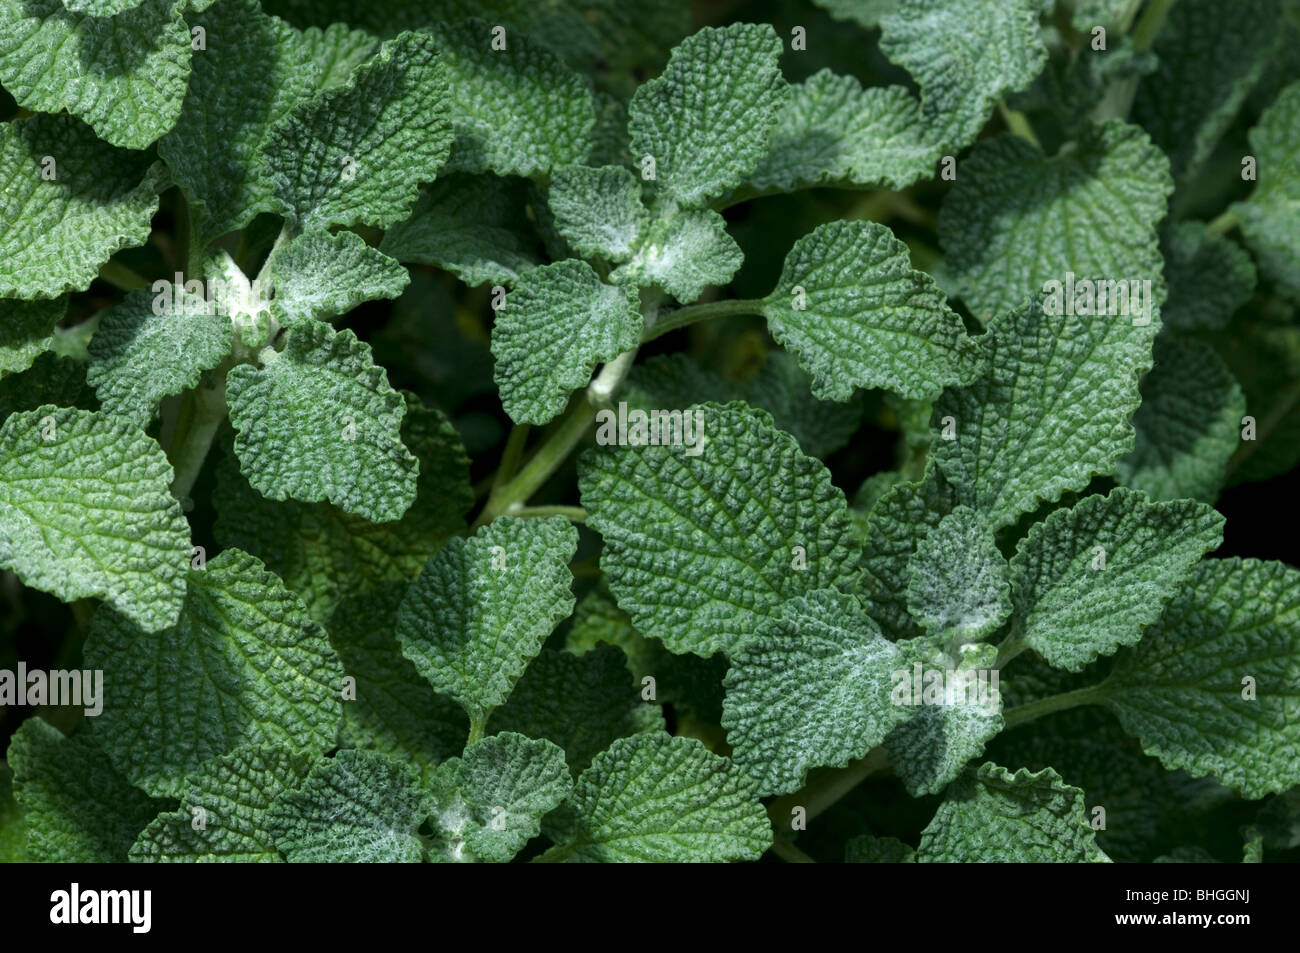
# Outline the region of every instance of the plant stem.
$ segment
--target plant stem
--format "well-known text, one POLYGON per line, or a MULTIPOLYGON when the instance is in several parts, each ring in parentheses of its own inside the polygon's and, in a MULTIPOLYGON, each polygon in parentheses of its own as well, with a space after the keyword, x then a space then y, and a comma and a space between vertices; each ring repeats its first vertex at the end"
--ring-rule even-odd
POLYGON ((131 291, 150 286, 149 282, 135 271, 117 261, 110 259, 99 268, 99 277, 113 286, 125 291, 131 291))
POLYGON ((1229 207, 1207 225, 1207 229, 1211 234, 1224 235, 1241 225, 1241 220, 1233 208, 1229 207))
POLYGON ((1151 0, 1150 4, 1137 24, 1133 32, 1133 39, 1135 52, 1147 52, 1153 44, 1156 36, 1163 25, 1174 0, 1151 0))
POLYGON ((476 529, 501 514, 518 512, 530 496, 540 488, 563 463, 595 422, 595 411, 608 405, 614 393, 619 389, 634 363, 638 349, 634 348, 624 352, 604 366, 583 395, 575 398, 565 416, 522 468, 509 481, 496 485, 471 529, 476 529))
POLYGON ((182 408, 169 454, 175 473, 171 489, 174 497, 183 501, 190 492, 226 416, 225 381, 230 365, 229 360, 217 369, 210 380, 205 380, 189 394, 189 406, 182 408))
POLYGON ((531 431, 531 425, 525 424, 516 424, 512 428, 506 442, 498 468, 493 478, 489 494, 494 494, 515 476, 528 436, 531 431))
POLYGON ((1015 707, 1004 713, 1005 728, 1009 729, 1054 712, 1089 704, 1099 704, 1105 696, 1101 685, 1094 685, 1040 699, 1033 702, 1015 707))
POLYGON ((744 299, 740 300, 723 300, 687 306, 666 314, 659 320, 647 325, 641 336, 642 344, 652 341, 669 332, 699 321, 715 317, 739 315, 760 315, 765 302, 760 299, 744 299))
POLYGON ((1026 116, 1021 111, 1010 109, 1003 101, 999 100, 998 109, 1009 131, 1029 142, 1042 152, 1042 146, 1026 116))
POLYGON ((1238 449, 1230 458, 1225 469, 1224 478, 1225 483, 1233 477, 1244 461, 1252 455, 1266 436, 1300 403, 1300 382, 1294 382, 1282 389, 1276 402, 1266 417, 1256 423, 1255 440, 1242 441, 1238 449))
MULTIPOLYGON (((1099 122, 1114 118, 1127 119, 1141 75, 1132 75, 1111 83, 1093 113, 1093 118, 1099 122)), ((1151 0, 1132 33, 1135 52, 1141 53, 1149 50, 1165 20, 1174 0, 1151 0)))
POLYGON ((70 328, 56 328, 52 350, 60 356, 83 362, 89 361, 88 345, 98 327, 103 311, 99 311, 85 321, 70 328))
POLYGON ((580 506, 558 505, 544 505, 542 506, 533 506, 517 507, 511 510, 511 515, 522 518, 537 518, 551 516, 563 516, 575 523, 585 523, 587 518, 587 511, 580 506))
POLYGON ((1029 647, 1019 639, 1019 629, 1015 628, 999 645, 994 667, 1000 670, 1029 647))
POLYGON ((476 529, 517 504, 521 505, 558 469, 594 423, 592 408, 583 395, 576 399, 558 426, 514 477, 493 491, 471 529, 476 529))
POLYGON ((177 270, 184 269, 185 279, 203 279, 202 264, 203 247, 197 232, 199 222, 190 207, 182 191, 178 196, 177 219, 176 230, 180 245, 176 263, 177 270))
POLYGON ((482 712, 471 717, 469 730, 466 747, 471 746, 482 739, 485 735, 486 725, 490 712, 482 712))
POLYGON ((864 758, 853 762, 844 768, 828 771, 798 791, 777 799, 768 808, 769 817, 778 830, 789 825, 793 808, 804 807, 807 819, 811 820, 832 806, 870 775, 889 767, 889 759, 883 747, 873 748, 864 758))

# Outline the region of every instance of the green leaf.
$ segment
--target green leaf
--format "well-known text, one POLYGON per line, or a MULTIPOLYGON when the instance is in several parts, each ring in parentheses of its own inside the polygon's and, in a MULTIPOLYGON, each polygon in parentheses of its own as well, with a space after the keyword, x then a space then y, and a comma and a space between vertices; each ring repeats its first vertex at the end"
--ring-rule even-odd
POLYGON ((710 753, 700 741, 658 732, 644 732, 617 741, 594 759, 590 767, 580 776, 569 804, 545 820, 543 828, 557 845, 543 856, 543 860, 592 862, 714 862, 757 859, 771 844, 773 834, 754 781, 726 759, 710 753))
POLYGON ((754 376, 738 381, 725 380, 715 372, 701 366, 684 354, 657 355, 633 366, 620 397, 630 406, 647 410, 686 406, 707 401, 721 403, 738 399, 771 413, 777 428, 793 435, 804 452, 810 456, 823 459, 846 444, 863 419, 862 401, 842 403, 819 400, 811 395, 811 379, 790 353, 781 349, 772 349, 754 376))
POLYGON ((98 17, 109 17, 139 7, 144 0, 61 0, 62 4, 69 12, 89 14, 98 17))
POLYGON ((345 314, 363 302, 379 298, 397 298, 409 283, 409 274, 398 262, 370 246, 355 232, 341 231, 336 234, 316 232, 296 237, 276 252, 269 266, 274 289, 273 312, 282 325, 289 326, 314 319, 326 319, 345 314))
POLYGON ((754 376, 747 381, 741 396, 750 403, 771 413, 778 428, 792 434, 807 455, 823 459, 847 444, 862 421, 864 407, 861 401, 852 400, 847 403, 822 401, 811 394, 812 379, 799 365, 798 359, 785 350, 773 350, 754 376))
POLYGON ((1222 236, 1211 233, 1204 224, 1197 222, 1180 222, 1162 230, 1160 248, 1164 263, 1164 278, 1169 290, 1168 297, 1160 312, 1163 326, 1185 331, 1204 329, 1217 330, 1224 328, 1235 311, 1249 301, 1257 281, 1256 270, 1249 254, 1238 244, 1222 236), (1203 280, 1209 274, 1216 276, 1214 281, 1203 280))
POLYGON ((281 20, 264 14, 256 0, 225 0, 201 14, 191 14, 190 25, 204 30, 206 49, 193 58, 193 69, 179 119, 157 148, 190 202, 196 238, 203 243, 246 225, 259 213, 276 211, 271 165, 263 150, 270 127, 314 93, 314 73, 302 67, 310 58, 304 49, 306 39, 281 20))
POLYGON ((1221 544, 1224 519, 1208 505, 1186 500, 1154 502, 1141 493, 1120 486, 1106 496, 1092 494, 1070 508, 1060 508, 1032 527, 1019 544, 1011 564, 1016 612, 1015 635, 1055 667, 1077 672, 1100 655, 1111 655, 1121 646, 1137 644, 1204 554, 1221 544))
POLYGON ((745 183, 758 192, 785 191, 834 183, 870 185, 899 190, 930 176, 944 148, 923 119, 920 103, 904 86, 863 87, 855 77, 838 75, 824 68, 793 87, 767 152, 745 183))
POLYGON ((472 287, 488 283, 510 285, 525 271, 542 263, 536 251, 537 238, 521 224, 526 221, 526 182, 489 175, 473 176, 453 173, 422 189, 409 218, 388 228, 378 250, 405 263, 429 264, 444 268, 472 287))
POLYGON ((597 168, 574 166, 557 170, 550 183, 547 202, 555 218, 555 227, 579 254, 586 258, 601 257, 611 262, 623 262, 631 257, 649 221, 649 215, 641 200, 641 187, 636 177, 625 167, 611 165, 597 168))
POLYGON ((47 300, 30 301, 14 300, 0 300, 0 381, 11 374, 27 370, 38 357, 52 347, 56 325, 66 312, 68 303, 67 295, 47 300))
POLYGON ((122 863, 138 834, 166 804, 133 787, 112 765, 97 742, 97 733, 88 735, 84 729, 71 739, 38 717, 29 717, 19 726, 9 745, 7 759, 14 772, 14 792, 17 803, 26 811, 27 854, 31 861, 50 863, 122 863))
POLYGON ((239 746, 282 743, 318 755, 333 745, 341 716, 342 668, 322 629, 309 616, 302 602, 255 558, 232 548, 221 553, 200 569, 190 569, 185 604, 177 624, 153 636, 111 610, 95 614, 84 649, 88 666, 114 673, 114 683, 99 720, 102 742, 117 766, 136 784, 154 794, 177 794, 185 776, 212 758, 226 755, 239 746))
POLYGON ((436 859, 455 862, 476 861, 506 863, 541 831, 541 817, 559 805, 570 794, 573 784, 564 760, 565 752, 547 740, 532 740, 516 733, 504 733, 483 739, 466 748, 463 757, 451 759, 438 767, 430 782, 431 799, 430 818, 435 837, 431 849, 436 859))
POLYGON ((185 778, 177 796, 180 802, 178 810, 162 813, 147 826, 129 850, 132 862, 228 862, 233 863, 280 862, 282 858, 266 828, 267 812, 277 797, 302 785, 312 764, 306 756, 285 747, 244 746, 209 762, 185 778), (202 820, 202 829, 194 828, 197 820, 202 820))
POLYGON ((1136 647, 1120 655, 1098 694, 1148 751, 1170 769, 1182 768, 1195 775, 1212 774, 1250 799, 1283 791, 1300 782, 1300 760, 1295 757, 1300 736, 1300 572, 1281 563, 1233 558, 1203 561, 1136 647))
POLYGON ((325 91, 293 109, 271 129, 265 147, 281 209, 299 230, 325 229, 333 225, 370 225, 382 228, 407 218, 417 197, 419 183, 432 181, 447 158, 453 134, 448 120, 449 92, 434 38, 423 33, 406 33, 388 42, 341 87, 325 91))
POLYGON ((779 282, 761 307, 774 337, 797 356, 802 367, 813 376, 812 393, 820 399, 847 401, 855 388, 884 387, 908 397, 933 398, 947 385, 968 382, 979 372, 979 350, 931 277, 912 268, 907 247, 883 224, 858 221, 836 221, 822 225, 796 242, 786 259, 779 282))
POLYGON ((584 162, 591 148, 591 132, 595 122, 595 102, 590 83, 566 67, 556 54, 521 35, 507 31, 504 50, 493 48, 493 23, 474 19, 451 25, 444 24, 434 29, 449 76, 451 94, 446 109, 456 136, 447 168, 463 172, 494 172, 499 175, 543 176, 556 167, 584 162))
POLYGON ((877 837, 867 834, 850 839, 845 845, 844 858, 845 863, 916 863, 916 853, 912 847, 892 837, 877 837))
POLYGON ((1294 298, 1300 298, 1300 215, 1296 212, 1300 203, 1300 176, 1293 158, 1300 147, 1300 81, 1285 88, 1247 136, 1258 165, 1258 181, 1249 200, 1230 207, 1242 220, 1241 230, 1256 257, 1261 271, 1294 298))
POLYGON ((1199 170, 1232 122, 1276 50, 1277 41, 1281 39, 1280 6, 1276 0, 1262 0, 1252 6, 1247 17, 1240 10, 1215 0, 1182 0, 1172 6, 1153 46, 1161 66, 1138 86, 1132 107, 1132 117, 1147 130, 1155 144, 1168 154, 1174 175, 1180 179, 1192 176, 1199 170))
POLYGON ((738 23, 721 28, 707 27, 682 41, 673 51, 663 75, 640 86, 630 102, 628 127, 633 158, 646 169, 645 156, 653 159, 657 199, 685 207, 699 207, 742 183, 767 153, 781 111, 788 94, 778 63, 783 45, 772 26, 738 23))
POLYGON ((454 538, 430 560, 403 600, 397 619, 397 637, 403 652, 436 690, 457 700, 476 723, 485 723, 489 713, 504 703, 522 673, 556 625, 573 611, 572 575, 567 566, 577 547, 577 530, 564 518, 522 519, 501 516, 467 539, 454 538))
POLYGON ((12 569, 26 585, 51 593, 67 602, 86 597, 101 597, 149 632, 174 624, 185 596, 184 570, 190 555, 189 529, 178 504, 168 490, 174 473, 158 445, 141 431, 116 417, 46 404, 36 410, 11 414, 0 429, 0 568, 12 569))
POLYGON ((1133 448, 1135 436, 1130 420, 1140 401, 1138 380, 1152 365, 1151 347, 1158 324, 1134 325, 1129 318, 1053 315, 1031 302, 994 320, 983 340, 988 365, 984 375, 971 386, 947 391, 934 405, 933 419, 943 427, 955 428, 955 439, 937 439, 932 446, 933 459, 959 492, 959 501, 979 510, 999 529, 1044 501, 1055 501, 1063 492, 1083 489, 1095 474, 1110 474, 1120 458, 1133 448))
POLYGON ((774 429, 770 415, 738 402, 724 405, 706 404, 691 410, 704 442, 693 457, 690 447, 644 445, 596 446, 579 459, 579 486, 589 525, 604 537, 601 565, 621 608, 629 614, 638 631, 661 640, 671 651, 709 656, 720 649, 729 654, 757 632, 766 618, 786 599, 821 588, 852 588, 857 579, 857 552, 842 491, 833 485, 824 464, 803 454, 792 437, 774 429))
POLYGON ((941 520, 918 544, 908 564, 909 581, 906 594, 909 611, 930 635, 968 642, 985 638, 999 627, 1011 613, 1010 578, 1007 563, 997 547, 992 530, 981 515, 968 507, 959 506, 941 520))
POLYGON ((492 337, 492 352, 496 359, 495 377, 505 410, 516 423, 545 424, 565 409, 571 391, 587 384, 597 363, 611 360, 637 344, 643 324, 634 294, 626 287, 604 284, 592 267, 583 261, 570 259, 532 269, 519 276, 496 316, 492 337))
POLYGON ((981 0, 899 0, 895 9, 879 17, 881 31, 880 48, 891 60, 907 69, 920 86, 924 118, 949 151, 955 151, 972 142, 989 117, 995 104, 1007 93, 1026 89, 1042 69, 1048 57, 1039 34, 1037 0, 1009 0, 991 5, 981 0))
POLYGON ((294 37, 300 64, 305 61, 315 68, 316 89, 328 89, 344 85, 355 70, 373 56, 380 44, 373 34, 362 30, 350 29, 342 22, 331 22, 297 32, 294 37))
POLYGON ((1116 466, 1116 480, 1160 500, 1190 498, 1212 503, 1223 484, 1228 460, 1240 445, 1240 423, 1246 412, 1246 400, 1239 385, 1217 354, 1201 341, 1159 335, 1153 349, 1154 366, 1141 385, 1142 402, 1133 418, 1136 440, 1134 448, 1116 466))
POLYGON ((313 766, 304 785, 278 797, 267 812, 266 829, 287 861, 297 863, 370 863, 419 862, 423 854, 418 829, 428 812, 429 803, 412 769, 383 755, 348 748, 313 766))
POLYGON ((1128 0, 1075 0, 1074 7, 1070 21, 1073 27, 1080 32, 1088 32, 1096 25, 1105 26, 1108 30, 1123 29, 1125 9, 1132 6, 1128 0))
POLYGON ((907 705, 909 716, 886 736, 883 747, 898 779, 912 798, 938 793, 962 772, 968 762, 982 753, 986 743, 1004 728, 1003 701, 996 669, 997 648, 991 644, 967 645, 947 651, 933 639, 923 638, 898 643, 903 663, 895 673, 891 700, 897 705, 907 705))
POLYGON ((163 397, 197 386, 203 371, 216 367, 232 351, 232 320, 210 302, 167 282, 162 292, 144 288, 131 292, 122 303, 101 313, 100 322, 89 345, 90 360, 86 381, 96 389, 103 411, 129 419, 141 427, 149 424, 163 397))
POLYGON ((1258 814, 1257 823, 1265 845, 1268 849, 1288 850, 1300 845, 1300 787, 1296 787, 1268 801, 1258 814))
POLYGON ((932 465, 921 482, 897 484, 885 492, 870 510, 866 533, 862 541, 863 599, 868 612, 888 637, 896 640, 923 636, 923 631, 908 609, 907 596, 910 581, 909 564, 922 541, 957 505, 958 493, 932 465))
POLYGON ((54 298, 69 290, 85 290, 97 276, 99 267, 120 249, 144 244, 150 233, 150 220, 157 209, 163 169, 145 155, 125 152, 98 140, 85 125, 72 117, 39 115, 0 124, 0 204, 7 222, 23 222, 21 231, 7 229, 0 257, 0 297, 54 298))
POLYGON ((980 142, 967 158, 942 210, 938 232, 962 296, 982 322, 1023 302, 1026 296, 1048 291, 1047 282, 1066 283, 1068 274, 1087 281, 1152 282, 1142 292, 1142 312, 1128 300, 1129 312, 1155 323, 1155 313, 1165 294, 1156 225, 1165 215, 1172 184, 1166 159, 1140 128, 1115 120, 1080 130, 1075 147, 1049 158, 1019 136, 1003 135, 980 142))
POLYGON ((1000 732, 1005 724, 1001 711, 1001 699, 999 695, 992 710, 987 704, 922 705, 911 718, 894 729, 885 740, 884 745, 897 776, 910 796, 917 797, 939 793, 962 772, 967 763, 981 754, 987 742, 1000 732))
POLYGON ((223 546, 241 548, 257 556, 305 601, 314 619, 327 625, 339 604, 352 596, 386 589, 391 583, 413 581, 427 561, 448 537, 465 529, 464 516, 474 502, 469 482, 469 462, 456 430, 440 411, 423 407, 413 395, 406 394, 407 413, 402 422, 402 437, 420 463, 416 500, 399 521, 377 524, 326 503, 308 504, 267 500, 248 486, 228 452, 219 463, 213 499, 218 514, 214 535, 223 546))
POLYGON ((405 410, 404 399, 388 385, 385 371, 372 363, 370 348, 347 329, 337 332, 323 322, 301 324, 289 330, 287 346, 282 353, 263 353, 264 366, 240 365, 229 372, 227 388, 231 422, 236 430, 235 451, 252 486, 271 500, 330 501, 343 510, 376 522, 399 519, 416 496, 418 463, 401 441, 400 429, 405 410))
POLYGON ((818 590, 776 606, 771 620, 733 654, 726 678, 722 723, 736 763, 756 779, 762 795, 787 793, 801 787, 809 769, 820 766, 843 767, 880 743, 893 727, 912 715, 912 710, 892 703, 890 695, 892 673, 904 666, 898 649, 885 638, 854 597, 832 590, 818 590))
POLYGON ((1092 862, 1106 859, 1095 844, 1095 835, 1086 820, 1083 791, 1065 784, 1050 767, 1035 774, 1021 769, 1014 774, 988 761, 976 771, 969 771, 951 785, 946 798, 922 834, 917 858, 921 862, 997 863, 1002 862, 1039 863, 1092 862))
POLYGON ((24 108, 39 112, 68 112, 86 121, 100 138, 124 148, 143 149, 168 131, 177 121, 190 72, 191 38, 176 0, 143 0, 138 7, 110 17, 68 11, 60 0, 3 0, 0 11, 0 82, 24 108))
POLYGON ((683 303, 689 303, 697 299, 708 286, 727 284, 743 262, 743 252, 726 230, 726 222, 720 213, 710 209, 694 209, 659 218, 650 227, 631 260, 611 275, 612 280, 630 279, 640 286, 657 285, 683 303))
POLYGON ((346 676, 355 679, 355 699, 344 695, 344 722, 340 735, 340 746, 369 748, 424 769, 462 752, 469 727, 465 714, 455 702, 435 693, 429 683, 402 654, 395 632, 398 609, 408 587, 402 583, 395 583, 343 599, 328 621, 329 640, 341 659, 346 676))
MULTIPOLYGON (((1204 827, 1206 810, 1237 796, 1210 779, 1192 781, 1182 772, 1169 772, 1155 758, 1145 755, 1137 741, 1125 733, 1116 718, 1101 708, 1074 708, 1044 717, 1030 730, 1003 733, 993 744, 989 755, 1000 764, 1037 770, 1051 765, 1067 783, 1083 789, 1090 820, 1101 817, 1095 813, 1098 807, 1104 808, 1106 828, 1097 832, 1098 845, 1116 862, 1148 862, 1159 853, 1204 827)), ((1024 685, 1025 676, 1022 671, 1008 680, 1008 684, 1024 685)))
POLYGON ((30 860, 26 846, 28 833, 24 809, 15 801, 13 793, 13 770, 5 763, 0 760, 0 863, 24 863, 30 860))
POLYGON ((530 664, 504 705, 492 714, 487 726, 490 732, 514 731, 525 736, 549 740, 562 748, 567 761, 576 770, 584 769, 593 757, 618 738, 646 730, 663 729, 664 723, 661 707, 641 700, 642 684, 630 677, 622 650, 603 644, 581 655, 544 648, 530 664))
MULTIPOLYGON (((721 654, 705 659, 692 655, 673 655, 660 642, 646 638, 636 631, 627 615, 620 609, 604 585, 592 589, 578 604, 565 643, 569 652, 585 656, 603 642, 621 649, 626 657, 626 668, 632 675, 639 695, 650 685, 645 680, 648 675, 654 678, 655 701, 671 703, 680 725, 687 719, 709 726, 720 723, 722 708, 722 681, 727 669, 727 661, 721 654)), ((651 727, 662 727, 661 718, 648 706, 641 706, 651 727)), ((574 764, 572 749, 565 748, 574 764)))

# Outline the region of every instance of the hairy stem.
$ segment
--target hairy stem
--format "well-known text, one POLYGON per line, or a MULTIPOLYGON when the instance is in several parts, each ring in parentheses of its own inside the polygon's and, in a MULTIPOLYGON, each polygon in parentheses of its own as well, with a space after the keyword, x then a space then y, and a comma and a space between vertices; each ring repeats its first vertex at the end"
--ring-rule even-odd
POLYGON ((89 361, 88 345, 98 327, 103 311, 99 311, 85 321, 67 329, 56 327, 52 350, 60 356, 83 362, 89 361))
POLYGON ((889 759, 883 747, 876 747, 865 756, 843 768, 827 771, 798 791, 777 799, 768 808, 769 817, 778 831, 788 829, 792 816, 792 810, 797 807, 804 807, 806 819, 810 820, 832 806, 870 775, 889 767, 889 759))
POLYGON ((1029 121, 1023 112, 1009 108, 1003 101, 999 100, 998 109, 1005 124, 1010 132, 1026 140, 1042 152, 1042 146, 1029 121))
POLYGON ((580 506, 560 505, 521 506, 510 511, 512 515, 522 518, 534 518, 552 516, 563 516, 575 523, 585 523, 588 515, 586 510, 580 506))
MULTIPOLYGON (((1110 84, 1093 113, 1093 118, 1099 122, 1114 118, 1127 119, 1140 79, 1139 74, 1117 80, 1110 84)), ((1175 0, 1151 0, 1132 33, 1135 52, 1142 53, 1150 49, 1175 0)))
POLYGON ((1267 416, 1256 422, 1255 440, 1241 441, 1239 448, 1230 458, 1224 472, 1225 483, 1233 477, 1242 465, 1256 450, 1263 441, 1290 413, 1300 401, 1300 382, 1294 382, 1281 390, 1267 416))
POLYGON ((543 485, 566 460, 595 422, 594 410, 605 407, 624 381, 635 359, 637 349, 633 347, 605 365, 584 393, 573 400, 569 409, 558 425, 518 472, 508 481, 495 486, 472 528, 476 529, 502 514, 518 512, 533 493, 543 485))
POLYGON ((187 395, 187 403, 181 410, 168 456, 175 472, 171 492, 179 500, 184 500, 192 488, 226 416, 225 381, 231 362, 226 362, 196 388, 187 395))
POLYGON ((669 332, 700 321, 716 317, 739 315, 760 315, 765 302, 760 299, 743 299, 741 300, 723 300, 687 306, 667 314, 653 323, 648 323, 641 337, 642 343, 652 341, 669 332))
POLYGON ((1004 713, 1005 728, 1009 729, 1054 712, 1084 705, 1100 704, 1105 695, 1099 684, 1051 696, 1012 708, 1004 713))
POLYGON ((471 717, 470 722, 470 726, 466 744, 466 748, 478 742, 485 736, 486 726, 490 712, 481 712, 471 717))
POLYGON ((594 421, 591 407, 583 395, 574 400, 569 410, 552 433, 514 477, 494 490, 472 527, 476 529, 509 510, 517 504, 521 506, 563 463, 578 444, 594 421))
POLYGON ((1231 206, 1206 225, 1210 234, 1223 235, 1240 226, 1241 221, 1235 210, 1231 206))
POLYGON ((1152 0, 1133 31, 1134 48, 1136 52, 1144 52, 1149 50, 1153 44, 1156 36, 1163 25, 1175 0, 1152 0))
POLYGON ((149 281, 130 268, 117 261, 110 259, 99 268, 99 277, 113 286, 125 291, 132 291, 149 286, 149 281))
POLYGON ((506 442, 498 468, 493 477, 489 493, 494 494, 514 477, 523 454, 524 447, 531 429, 531 425, 525 424, 516 424, 512 428, 506 442))

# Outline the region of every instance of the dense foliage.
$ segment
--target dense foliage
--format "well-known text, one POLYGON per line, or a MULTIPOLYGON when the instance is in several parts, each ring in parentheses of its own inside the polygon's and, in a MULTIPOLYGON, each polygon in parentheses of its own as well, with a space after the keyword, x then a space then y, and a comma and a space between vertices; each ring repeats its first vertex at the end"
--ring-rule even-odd
POLYGON ((1290 0, 851 0, 687 6, 683 1, 0 0, 0 597, 0 859, 50 861, 1014 861, 1293 860, 1300 846, 1300 569, 1223 546, 1230 495, 1279 485, 1300 459, 1300 3, 1290 0))

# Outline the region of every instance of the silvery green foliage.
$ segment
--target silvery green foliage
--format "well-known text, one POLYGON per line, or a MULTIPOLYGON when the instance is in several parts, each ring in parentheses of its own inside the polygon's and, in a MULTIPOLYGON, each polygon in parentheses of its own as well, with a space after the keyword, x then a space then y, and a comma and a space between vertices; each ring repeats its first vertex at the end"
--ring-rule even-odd
MULTIPOLYGON (((1259 0, 1248 14, 1212 0, 820 0, 793 24, 720 20, 693 33, 683 0, 426 3, 422 0, 0 0, 0 593, 18 623, 0 626, 0 708, 25 713, 0 761, 0 860, 83 862, 714 862, 804 858, 865 863, 1291 860, 1300 841, 1300 573, 1286 561, 1214 557, 1225 536, 1219 494, 1291 471, 1300 458, 1299 10, 1293 0, 1259 0), (67 681, 15 678, 32 641, 104 678, 99 698, 67 696, 67 681)), ((1253 517, 1240 507, 1229 525, 1237 550, 1253 517)))

